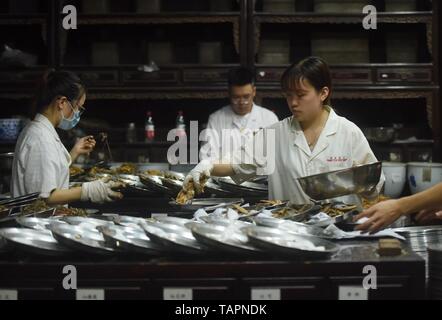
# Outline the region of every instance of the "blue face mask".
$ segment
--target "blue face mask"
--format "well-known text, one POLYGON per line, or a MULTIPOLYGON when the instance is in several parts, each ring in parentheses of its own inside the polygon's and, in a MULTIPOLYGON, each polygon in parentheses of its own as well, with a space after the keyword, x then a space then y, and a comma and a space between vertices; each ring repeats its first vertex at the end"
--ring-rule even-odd
POLYGON ((62 119, 58 127, 59 128, 63 130, 70 130, 72 129, 79 123, 80 119, 80 111, 75 111, 73 108, 71 103, 69 101, 70 107, 71 105, 72 110, 74 110, 74 114, 72 118, 70 119, 66 119, 64 116, 63 112, 61 110, 62 118, 62 119))

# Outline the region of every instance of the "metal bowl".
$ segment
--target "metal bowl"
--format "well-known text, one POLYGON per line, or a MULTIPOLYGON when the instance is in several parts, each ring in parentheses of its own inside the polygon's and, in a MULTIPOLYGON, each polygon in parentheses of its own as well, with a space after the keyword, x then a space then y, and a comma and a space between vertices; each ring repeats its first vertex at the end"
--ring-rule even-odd
POLYGON ((370 164, 357 166, 350 168, 299 178, 297 178, 303 190, 311 199, 318 200, 322 200, 334 198, 352 194, 359 194, 372 191, 379 182, 382 170, 382 162, 376 162, 370 164))
POLYGON ((396 129, 392 127, 374 127, 372 128, 367 128, 363 129, 363 132, 367 139, 368 140, 374 142, 382 142, 380 143, 392 142, 396 137, 396 129))

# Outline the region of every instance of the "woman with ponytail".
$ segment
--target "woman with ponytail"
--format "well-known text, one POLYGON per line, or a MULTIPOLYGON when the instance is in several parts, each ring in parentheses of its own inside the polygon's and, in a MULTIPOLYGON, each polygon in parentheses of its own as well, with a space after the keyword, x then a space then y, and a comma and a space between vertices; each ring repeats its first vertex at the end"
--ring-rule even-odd
POLYGON ((24 129, 20 135, 16 145, 12 172, 11 193, 15 197, 37 192, 51 205, 62 205, 77 201, 90 201, 100 203, 123 197, 121 194, 111 189, 116 187, 115 183, 102 180, 86 183, 81 187, 69 188, 69 168, 71 164, 78 156, 90 153, 95 146, 95 141, 91 135, 79 140, 69 153, 62 143, 55 129, 69 130, 75 127, 78 123, 82 114, 85 110, 84 106, 86 99, 86 90, 79 77, 69 71, 59 71, 49 70, 44 76, 38 87, 34 103, 34 118, 24 129))

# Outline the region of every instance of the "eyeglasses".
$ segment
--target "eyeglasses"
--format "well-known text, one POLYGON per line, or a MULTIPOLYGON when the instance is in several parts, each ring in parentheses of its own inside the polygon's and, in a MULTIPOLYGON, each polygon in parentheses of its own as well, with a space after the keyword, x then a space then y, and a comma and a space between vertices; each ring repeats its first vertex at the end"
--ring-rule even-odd
POLYGON ((240 97, 232 97, 231 100, 232 103, 237 105, 238 104, 245 104, 249 103, 252 98, 252 95, 246 95, 248 96, 240 97))
POLYGON ((78 109, 80 116, 87 110, 82 106, 78 106, 78 109))
POLYGON ((75 109, 70 101, 68 101, 71 107, 74 112, 77 111, 78 111, 80 116, 84 113, 86 109, 82 106, 77 106, 77 108, 75 109))

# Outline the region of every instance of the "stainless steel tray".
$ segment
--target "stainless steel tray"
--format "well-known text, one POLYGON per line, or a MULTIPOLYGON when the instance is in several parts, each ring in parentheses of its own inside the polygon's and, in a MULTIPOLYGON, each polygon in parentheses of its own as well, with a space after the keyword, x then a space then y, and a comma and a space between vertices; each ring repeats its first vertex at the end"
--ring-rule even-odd
POLYGON ((177 194, 182 190, 183 186, 183 181, 175 180, 163 177, 159 177, 163 185, 173 192, 175 193, 173 194, 177 194))
POLYGON ((218 196, 219 197, 225 197, 234 196, 234 193, 224 189, 219 185, 213 179, 209 179, 205 185, 204 188, 205 194, 218 196))
POLYGON ((170 171, 166 171, 165 170, 164 175, 166 178, 169 174, 170 175, 174 177, 175 177, 175 179, 182 181, 184 181, 185 177, 185 174, 181 173, 182 172, 170 171))
POLYGON ((270 253, 298 259, 325 259, 338 252, 340 247, 336 244, 318 237, 296 235, 283 230, 273 228, 254 226, 244 229, 251 243, 264 250, 270 253))
POLYGON ((419 233, 431 231, 442 230, 442 225, 434 225, 432 226, 412 226, 408 227, 394 228, 393 231, 396 231, 394 232, 404 234, 419 233))
POLYGON ((323 229, 319 227, 312 226, 297 222, 293 221, 280 219, 276 218, 266 217, 255 217, 253 219, 257 226, 262 226, 272 228, 276 228, 282 230, 292 233, 300 235, 314 236, 326 239, 331 239, 331 237, 325 234, 323 229))
POLYGON ((139 227, 139 225, 142 221, 143 222, 147 220, 145 218, 129 216, 121 215, 114 215, 116 216, 112 216, 111 219, 115 224, 122 226, 131 227, 135 227, 133 226, 139 227))
POLYGON ((264 255, 263 251, 249 244, 247 236, 241 231, 241 225, 233 223, 227 223, 226 225, 216 224, 193 223, 191 226, 191 230, 193 235, 197 241, 213 250, 225 252, 240 255, 258 255, 256 254, 264 255))
POLYGON ((66 223, 57 218, 48 218, 26 217, 18 217, 17 219, 16 217, 16 222, 21 226, 27 228, 37 230, 48 230, 48 228, 51 224, 60 223, 66 223))
POLYGON ((193 236, 190 230, 184 227, 181 227, 176 225, 151 222, 145 222, 140 224, 150 239, 155 243, 163 247, 164 250, 170 253, 186 254, 197 255, 202 254, 207 252, 206 248, 200 245, 193 236))
POLYGON ((128 227, 113 225, 109 225, 96 228, 103 234, 105 241, 113 247, 119 249, 123 251, 133 252, 150 255, 157 255, 160 253, 161 247, 152 242, 146 235, 144 231, 141 227, 128 227))
POLYGON ((152 218, 153 221, 165 224, 169 224, 176 225, 182 227, 187 227, 185 226, 193 220, 184 218, 177 217, 161 216, 157 216, 152 218))
POLYGON ((85 225, 85 224, 93 226, 102 226, 110 224, 114 223, 113 222, 107 219, 99 219, 87 217, 69 216, 65 217, 61 217, 60 220, 65 222, 71 225, 85 225))
POLYGON ((231 178, 227 177, 217 178, 218 184, 224 189, 230 192, 244 196, 261 197, 268 198, 268 186, 261 184, 250 182, 245 182, 239 185, 234 182, 231 178))
POLYGON ((141 183, 144 185, 150 190, 163 193, 170 194, 174 195, 174 192, 165 186, 163 184, 159 176, 156 176, 141 174, 139 175, 141 183))
POLYGON ((190 204, 186 204, 182 205, 177 203, 174 201, 169 202, 170 205, 177 208, 181 211, 186 211, 193 212, 197 210, 202 208, 208 211, 212 211, 218 208, 230 206, 234 204, 240 204, 244 202, 244 199, 236 198, 196 198, 191 200, 190 204))
POLYGON ((70 252, 69 249, 61 245, 55 240, 50 231, 37 230, 22 228, 7 228, 3 229, 0 229, 0 237, 4 239, 7 245, 29 253, 41 255, 54 256, 62 255, 70 252))
POLYGON ((118 180, 123 182, 127 185, 120 191, 126 196, 137 195, 143 195, 152 196, 156 194, 158 194, 158 192, 150 189, 145 186, 141 181, 139 176, 133 175, 122 174, 117 176, 118 180))
POLYGON ((58 242, 74 250, 100 255, 114 255, 117 251, 113 248, 107 245, 103 236, 97 229, 77 225, 77 226, 65 224, 59 224, 51 227, 51 230, 54 237, 58 242))
POLYGON ((270 209, 275 218, 285 219, 294 221, 299 222, 301 222, 307 219, 312 215, 316 214, 320 212, 322 208, 320 205, 312 205, 314 204, 306 205, 295 205, 288 203, 285 209, 284 207, 274 208, 270 209), (279 217, 275 216, 277 211, 281 210, 285 210, 284 209, 288 210, 287 215, 279 217))
POLYGON ((15 206, 19 204, 21 205, 29 203, 34 201, 38 199, 39 197, 39 193, 33 193, 31 194, 22 196, 3 200, 0 201, 0 205, 10 207, 15 206))

